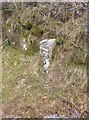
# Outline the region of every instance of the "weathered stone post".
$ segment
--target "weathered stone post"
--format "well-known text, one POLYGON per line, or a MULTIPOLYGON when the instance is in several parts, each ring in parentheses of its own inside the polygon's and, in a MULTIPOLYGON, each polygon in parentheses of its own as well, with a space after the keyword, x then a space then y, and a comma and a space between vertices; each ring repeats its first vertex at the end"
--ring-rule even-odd
POLYGON ((44 68, 45 72, 48 73, 48 69, 50 64, 50 60, 52 55, 52 51, 56 44, 56 39, 48 39, 50 40, 46 39, 44 41, 43 39, 40 43, 40 53, 43 58, 44 68))

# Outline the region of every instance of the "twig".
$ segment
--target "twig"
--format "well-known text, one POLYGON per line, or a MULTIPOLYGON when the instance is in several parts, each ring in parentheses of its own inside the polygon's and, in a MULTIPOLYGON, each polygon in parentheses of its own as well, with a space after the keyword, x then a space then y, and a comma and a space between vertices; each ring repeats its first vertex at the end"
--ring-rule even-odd
POLYGON ((82 50, 83 50, 83 52, 89 53, 89 51, 88 51, 84 49, 80 46, 77 46, 74 42, 70 41, 73 45, 74 47, 79 48, 82 50))

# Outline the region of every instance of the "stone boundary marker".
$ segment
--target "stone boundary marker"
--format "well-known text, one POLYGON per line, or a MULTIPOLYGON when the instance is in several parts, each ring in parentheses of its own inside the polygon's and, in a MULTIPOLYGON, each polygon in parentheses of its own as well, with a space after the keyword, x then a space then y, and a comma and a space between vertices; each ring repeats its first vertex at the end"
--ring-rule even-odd
POLYGON ((56 46, 56 39, 44 39, 46 40, 42 40, 40 43, 40 53, 43 58, 44 69, 46 73, 48 73, 48 69, 50 64, 50 60, 52 55, 52 51, 55 46, 56 46))

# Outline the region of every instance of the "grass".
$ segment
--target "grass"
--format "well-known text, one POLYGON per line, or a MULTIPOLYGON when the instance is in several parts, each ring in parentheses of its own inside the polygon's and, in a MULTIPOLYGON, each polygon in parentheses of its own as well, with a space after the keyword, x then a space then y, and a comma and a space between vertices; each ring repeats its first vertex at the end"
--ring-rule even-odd
POLYGON ((39 36, 43 35, 43 29, 40 27, 34 26, 31 30, 31 34, 35 36, 39 36))
POLYGON ((34 55, 39 52, 39 43, 35 41, 33 42, 35 43, 30 43, 29 47, 28 47, 27 51, 24 51, 25 55, 29 55, 27 56, 32 55, 34 55))
POLYGON ((26 28, 24 29, 31 30, 32 26, 32 23, 28 20, 28 22, 27 20, 24 26, 26 28))
MULTIPOLYGON (((53 50, 52 58, 50 67, 49 68, 49 73, 45 75, 43 68, 43 62, 40 56, 39 51, 39 46, 38 41, 34 43, 30 44, 29 49, 25 52, 20 51, 19 48, 15 49, 9 45, 3 48, 2 55, 2 65, 3 69, 2 74, 2 106, 3 117, 19 117, 19 116, 23 118, 28 117, 44 117, 45 115, 56 114, 61 115, 65 115, 69 117, 71 117, 72 112, 73 108, 79 111, 80 115, 87 111, 87 93, 86 86, 87 88, 87 83, 86 64, 82 64, 76 63, 76 61, 85 62, 85 53, 81 53, 81 51, 77 50, 70 44, 70 40, 73 40, 73 42, 77 42, 78 41, 76 40, 81 38, 83 34, 82 30, 79 34, 79 31, 83 22, 83 17, 76 20, 75 19, 76 27, 74 30, 73 25, 71 19, 70 22, 63 24, 57 21, 52 21, 52 19, 49 25, 47 25, 39 24, 39 32, 37 28, 34 29, 33 29, 34 27, 36 24, 40 22, 41 18, 40 16, 33 12, 33 16, 34 20, 36 19, 36 21, 32 21, 35 25, 33 26, 32 25, 33 33, 39 36, 47 29, 50 28, 50 24, 52 23, 52 27, 53 29, 50 33, 48 37, 55 37, 55 30, 56 28, 56 32, 62 31, 63 34, 68 36, 66 37, 68 38, 63 38, 64 44, 62 48, 61 45, 61 40, 59 37, 58 44, 53 50), (78 37, 75 39, 73 39, 73 35, 75 31, 75 36, 79 36, 81 34, 80 38, 78 37)), ((29 12, 31 12, 29 8, 27 13, 27 11, 24 12, 22 17, 21 18, 22 23, 26 20, 30 18, 30 16, 29 12)), ((28 32, 32 32, 27 30, 23 29, 22 33, 22 37, 23 37, 27 40, 30 33, 28 32)), ((17 38, 14 34, 14 40, 19 40, 20 35, 19 37, 17 34, 17 38)), ((12 19, 12 24, 14 24, 14 15, 12 19)), ((82 45, 81 42, 83 41, 80 41, 80 45, 82 45)))
MULTIPOLYGON (((85 67, 83 66, 72 66, 67 67, 64 65, 54 61, 52 61, 48 76, 43 73, 42 75, 42 70, 40 66, 40 58, 39 53, 36 53, 35 56, 28 56, 24 55, 21 51, 15 49, 9 46, 7 46, 3 49, 2 54, 3 54, 2 61, 3 68, 2 93, 3 113, 5 113, 4 116, 13 117, 13 116, 30 117, 42 117, 49 114, 55 114, 53 113, 62 114, 67 114, 67 117, 71 115, 65 111, 69 111, 68 110, 66 102, 66 107, 64 111, 62 107, 63 101, 68 101, 68 103, 74 105, 72 106, 81 112, 80 108, 82 104, 83 106, 82 111, 83 110, 88 108, 83 107, 87 103, 86 97, 83 91, 87 89, 85 88, 86 84, 86 74, 85 67), (72 104, 70 98, 73 99, 72 104), (41 69, 41 72, 39 72, 39 69, 41 69)), ((70 109, 72 109, 71 106, 70 109)))
MULTIPOLYGON (((36 60, 37 61, 36 57, 31 57, 33 56, 29 57, 28 55, 28 60, 26 59, 24 54, 18 50, 15 49, 9 46, 8 46, 4 48, 3 53, 3 79, 2 83, 4 87, 3 88, 3 102, 9 101, 13 99, 20 94, 21 94, 22 90, 24 90, 23 86, 22 88, 18 88, 18 86, 19 86, 21 81, 23 82, 25 78, 25 86, 26 87, 31 85, 34 87, 32 88, 37 88, 37 85, 39 85, 34 83, 38 82, 37 78, 37 74, 36 73, 38 70, 37 64, 36 60)), ((24 83, 21 83, 23 85, 24 83)), ((38 89, 39 91, 39 88, 38 89)))

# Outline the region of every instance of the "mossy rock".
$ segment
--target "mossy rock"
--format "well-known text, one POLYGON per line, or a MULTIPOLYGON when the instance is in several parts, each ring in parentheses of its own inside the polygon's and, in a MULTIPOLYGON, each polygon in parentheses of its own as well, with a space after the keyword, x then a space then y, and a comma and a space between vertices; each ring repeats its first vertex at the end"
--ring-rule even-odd
POLYGON ((61 37, 59 35, 56 39, 56 44, 58 45, 63 44, 63 41, 61 37))

